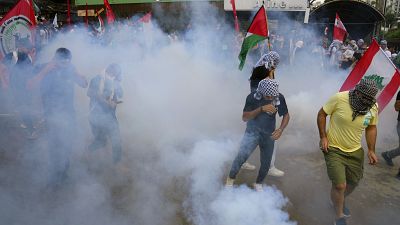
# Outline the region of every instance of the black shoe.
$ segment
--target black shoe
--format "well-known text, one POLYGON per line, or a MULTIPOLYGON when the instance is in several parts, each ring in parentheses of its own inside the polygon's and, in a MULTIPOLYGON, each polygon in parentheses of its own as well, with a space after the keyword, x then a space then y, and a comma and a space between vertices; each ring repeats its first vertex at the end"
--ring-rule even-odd
POLYGON ((396 178, 400 180, 400 169, 398 173, 396 176, 396 178))
POLYGON ((341 218, 340 218, 336 220, 335 219, 334 225, 347 225, 346 219, 343 217, 341 218))
POLYGON ((386 162, 388 166, 394 166, 392 159, 389 157, 387 152, 382 152, 381 155, 386 162))

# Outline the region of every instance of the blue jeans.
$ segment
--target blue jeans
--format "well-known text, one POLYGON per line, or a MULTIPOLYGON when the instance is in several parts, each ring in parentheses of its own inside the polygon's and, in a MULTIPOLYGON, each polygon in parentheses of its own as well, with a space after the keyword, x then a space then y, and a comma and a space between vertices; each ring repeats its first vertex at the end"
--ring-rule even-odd
POLYGON ((268 172, 270 165, 272 157, 274 146, 275 141, 271 138, 271 134, 267 134, 259 131, 254 131, 250 132, 246 131, 243 137, 240 145, 240 149, 238 154, 234 160, 230 171, 229 176, 231 179, 235 179, 236 176, 244 162, 248 159, 252 152, 259 146, 260 150, 260 160, 261 164, 257 178, 256 183, 262 183, 266 176, 268 172))
POLYGON ((399 146, 396 148, 389 151, 387 151, 387 156, 391 158, 394 158, 400 155, 400 121, 398 121, 397 126, 397 133, 399 137, 399 146))

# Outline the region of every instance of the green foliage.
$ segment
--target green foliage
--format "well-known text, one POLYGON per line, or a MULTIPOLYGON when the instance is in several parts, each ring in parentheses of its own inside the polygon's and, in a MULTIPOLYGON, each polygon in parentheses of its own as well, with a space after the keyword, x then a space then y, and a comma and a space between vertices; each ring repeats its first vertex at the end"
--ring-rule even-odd
POLYGON ((394 39, 400 39, 400 28, 396 28, 398 29, 390 30, 385 34, 385 38, 389 40, 394 39))

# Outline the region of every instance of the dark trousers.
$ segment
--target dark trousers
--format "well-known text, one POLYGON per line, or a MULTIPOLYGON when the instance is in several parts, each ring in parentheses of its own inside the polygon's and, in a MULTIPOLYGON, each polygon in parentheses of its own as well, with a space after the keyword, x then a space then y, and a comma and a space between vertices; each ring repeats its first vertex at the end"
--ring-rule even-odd
POLYGON ((249 132, 246 131, 242 139, 240 146, 239 152, 233 162, 229 175, 230 178, 235 179, 236 176, 244 162, 248 159, 252 152, 256 149, 257 145, 259 146, 260 150, 260 160, 261 164, 257 178, 256 183, 262 183, 266 176, 268 172, 270 165, 272 157, 274 146, 274 140, 269 136, 271 135, 259 131, 249 132))
POLYGON ((122 151, 121 140, 118 121, 115 115, 105 114, 91 114, 89 120, 91 128, 94 138, 93 142, 88 146, 89 150, 94 151, 105 146, 107 142, 107 138, 110 138, 112 146, 113 154, 113 159, 114 163, 118 163, 121 159, 122 151))
POLYGON ((396 148, 389 151, 387 151, 387 156, 391 157, 389 158, 394 158, 400 155, 400 123, 398 120, 397 127, 397 132, 399 139, 399 146, 396 148))

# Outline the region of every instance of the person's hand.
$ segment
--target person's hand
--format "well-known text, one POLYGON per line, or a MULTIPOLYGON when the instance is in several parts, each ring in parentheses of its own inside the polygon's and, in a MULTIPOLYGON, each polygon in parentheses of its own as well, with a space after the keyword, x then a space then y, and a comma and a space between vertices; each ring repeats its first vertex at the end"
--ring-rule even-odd
POLYGON ((281 136, 283 132, 283 130, 279 128, 277 129, 272 133, 271 138, 274 140, 278 140, 281 136))
POLYGON ((111 108, 115 109, 116 108, 118 103, 114 101, 110 100, 109 102, 108 100, 108 104, 111 108))
POLYGON ((262 106, 262 112, 273 114, 277 112, 277 110, 275 106, 271 104, 267 104, 267 105, 262 106))
POLYGON ((378 159, 375 153, 376 152, 370 151, 368 151, 368 155, 367 153, 369 160, 369 164, 372 165, 376 165, 378 161, 378 159))
POLYGON ((329 145, 327 137, 324 137, 320 139, 320 143, 319 145, 321 150, 326 153, 328 152, 328 147, 329 145))

